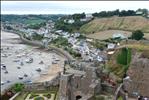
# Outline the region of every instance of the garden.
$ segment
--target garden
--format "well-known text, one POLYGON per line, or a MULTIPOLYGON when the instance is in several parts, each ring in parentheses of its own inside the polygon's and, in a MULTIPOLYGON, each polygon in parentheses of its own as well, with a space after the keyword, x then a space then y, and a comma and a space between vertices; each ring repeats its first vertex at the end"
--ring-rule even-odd
POLYGON ((31 92, 21 92, 20 95, 19 95, 13 100, 56 100, 57 93, 53 91, 45 91, 47 90, 43 91, 31 92))

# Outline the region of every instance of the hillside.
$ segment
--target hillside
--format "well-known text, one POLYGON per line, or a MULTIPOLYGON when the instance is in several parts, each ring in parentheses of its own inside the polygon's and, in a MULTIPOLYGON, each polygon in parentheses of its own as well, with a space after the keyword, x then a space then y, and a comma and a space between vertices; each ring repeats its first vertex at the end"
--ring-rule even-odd
POLYGON ((38 23, 45 22, 49 20, 55 21, 60 17, 65 15, 58 15, 60 14, 54 15, 50 14, 52 15, 48 14, 50 15, 13 15, 9 14, 11 15, 1 15, 1 20, 2 22, 17 23, 30 24, 34 23, 38 23))
MULTIPOLYGON (((117 77, 122 78, 125 72, 125 71, 129 70, 126 68, 129 68, 134 60, 135 56, 134 58, 134 55, 139 54, 141 54, 141 58, 145 58, 149 59, 149 45, 147 41, 146 43, 142 41, 143 42, 134 42, 136 41, 132 42, 132 41, 130 42, 129 40, 129 44, 126 44, 121 42, 121 46, 118 48, 117 49, 114 54, 110 57, 110 59, 106 64, 107 69, 111 70, 110 71, 110 72, 114 73, 117 77), (129 52, 126 52, 123 50, 126 46, 128 51, 129 52)), ((138 59, 140 59, 139 56, 138 59)), ((140 66, 139 66, 140 68, 142 67, 140 66)))
POLYGON ((114 30, 118 30, 133 31, 137 29, 139 29, 143 31, 144 32, 148 33, 149 31, 149 19, 143 18, 145 17, 137 16, 122 17, 118 17, 114 16, 115 17, 105 18, 97 18, 88 23, 84 25, 80 28, 80 32, 89 33, 95 33, 100 31, 113 29, 114 30))

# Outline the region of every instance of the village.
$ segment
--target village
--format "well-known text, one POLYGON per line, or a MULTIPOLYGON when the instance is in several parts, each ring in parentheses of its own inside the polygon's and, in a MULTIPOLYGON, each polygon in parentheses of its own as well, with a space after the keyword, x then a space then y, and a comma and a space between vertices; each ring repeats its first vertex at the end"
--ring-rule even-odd
MULTIPOLYGON (((54 40, 55 40, 60 37, 65 38, 69 45, 70 43, 70 48, 72 48, 74 52, 76 52, 80 54, 82 59, 85 60, 91 60, 89 61, 97 60, 101 62, 107 60, 107 57, 106 57, 104 52, 101 51, 108 50, 115 50, 113 49, 117 47, 115 46, 119 46, 119 43, 104 43, 105 45, 104 50, 101 50, 97 48, 92 45, 91 46, 91 42, 94 42, 94 39, 90 38, 85 38, 84 34, 77 32, 72 33, 66 32, 62 30, 55 30, 54 27, 54 22, 50 21, 48 21, 45 28, 41 27, 41 28, 37 30, 35 29, 27 29, 23 28, 26 26, 22 25, 18 25, 4 24, 4 26, 3 28, 7 26, 11 26, 14 30, 18 30, 20 32, 24 33, 26 38, 31 40, 35 40, 33 38, 33 34, 37 34, 43 36, 39 41, 41 41, 45 47, 49 47, 47 46, 54 40)), ((112 37, 110 38, 116 39, 114 38, 127 39, 127 35, 126 37, 125 33, 119 32, 121 33, 114 33, 112 37)), ((82 21, 87 21, 92 19, 94 17, 90 14, 87 14, 85 19, 79 19, 82 21)), ((73 19, 69 19, 67 22, 68 23, 72 24, 74 21, 73 19)), ((111 51, 110 51, 109 53, 115 53, 111 51)), ((62 48, 64 48, 63 44, 62 43, 62 48)), ((64 22, 65 22, 67 21, 65 19, 64 22)))
MULTIPOLYGON (((137 86, 135 91, 133 91, 134 82, 130 78, 132 71, 126 73, 127 68, 120 69, 121 73, 121 77, 117 77, 117 76, 113 74, 114 70, 110 69, 108 65, 112 59, 114 63, 118 62, 125 67, 127 67, 132 64, 129 60, 129 57, 135 62, 133 58, 136 57, 136 61, 139 59, 145 59, 143 60, 139 60, 145 70, 148 63, 148 58, 140 53, 140 56, 136 56, 138 52, 134 50, 135 52, 131 57, 131 45, 128 45, 131 43, 135 45, 138 44, 145 44, 145 51, 148 46, 148 40, 143 40, 139 41, 130 39, 131 35, 129 35, 124 31, 117 31, 109 38, 102 40, 97 39, 88 37, 83 33, 79 32, 70 32, 58 29, 55 29, 55 22, 51 20, 46 22, 46 25, 37 29, 28 28, 27 25, 22 24, 5 22, 2 25, 1 30, 5 32, 10 32, 20 36, 19 37, 24 41, 19 43, 29 44, 31 45, 28 50, 26 47, 18 49, 18 47, 9 47, 9 43, 5 48, 4 44, 1 49, 2 53, 1 57, 3 61, 1 64, 2 77, 1 86, 3 87, 3 91, 11 95, 13 91, 8 91, 6 89, 17 82, 24 83, 24 90, 19 91, 13 96, 11 100, 19 100, 23 97, 24 100, 37 100, 38 97, 42 100, 100 100, 100 98, 104 100, 137 100, 133 98, 139 98, 143 95, 145 99, 143 100, 148 100, 147 93, 148 90, 141 90, 140 95, 137 89, 137 86), (120 53, 118 51, 122 52, 126 52, 126 64, 120 61, 121 57, 120 53), (6 65, 11 63, 15 67, 13 73, 9 70, 13 70, 6 65), (113 55, 120 54, 119 59, 113 60, 113 55), (8 57, 12 59, 12 61, 7 61, 8 57), (129 99, 128 94, 131 97, 135 97, 129 99), (10 76, 14 73, 13 77, 14 79, 10 76), (31 68, 27 68, 28 66, 32 66, 31 68), (39 91, 45 91, 40 93, 39 91), (44 53, 41 51, 45 51, 44 53)), ((85 14, 85 18, 80 18, 79 21, 84 22, 92 21, 95 18, 90 14, 85 14)), ((64 19, 63 22, 66 23, 71 24, 75 23, 75 19, 69 18, 71 19, 64 19)), ((137 15, 141 15, 144 13, 136 12, 137 15)), ((148 81, 144 80, 145 87, 148 81)))

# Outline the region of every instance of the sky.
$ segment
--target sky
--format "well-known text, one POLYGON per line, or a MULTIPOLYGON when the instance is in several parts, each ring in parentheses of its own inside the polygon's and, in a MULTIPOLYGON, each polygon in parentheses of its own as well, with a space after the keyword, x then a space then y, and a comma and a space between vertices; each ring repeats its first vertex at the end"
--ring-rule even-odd
POLYGON ((1 1, 1 14, 68 14, 81 13, 83 12, 87 13, 91 13, 103 11, 110 11, 118 9, 123 10, 137 10, 139 8, 144 8, 149 9, 149 1, 1 1))

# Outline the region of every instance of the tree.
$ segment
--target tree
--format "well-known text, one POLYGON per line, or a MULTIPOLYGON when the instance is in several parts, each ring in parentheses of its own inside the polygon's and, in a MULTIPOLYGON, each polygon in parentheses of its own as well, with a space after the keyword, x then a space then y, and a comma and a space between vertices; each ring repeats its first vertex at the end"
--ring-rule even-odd
POLYGON ((137 40, 138 40, 142 39, 144 35, 142 31, 141 30, 137 30, 133 32, 132 31, 132 35, 131 38, 137 40))
POLYGON ((19 92, 23 90, 24 88, 24 84, 20 83, 17 83, 12 87, 15 92, 19 92))
POLYGON ((4 27, 8 30, 12 30, 13 28, 10 26, 6 26, 4 27))
POLYGON ((43 35, 37 34, 39 33, 34 32, 32 35, 33 40, 42 40, 43 39, 43 35))

